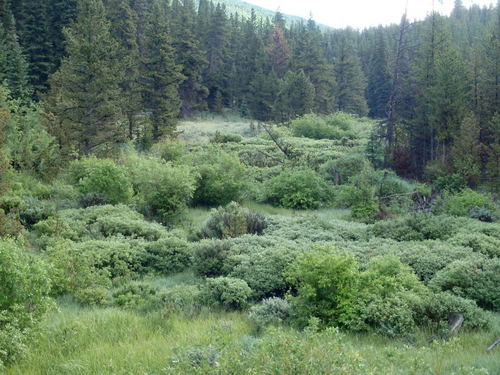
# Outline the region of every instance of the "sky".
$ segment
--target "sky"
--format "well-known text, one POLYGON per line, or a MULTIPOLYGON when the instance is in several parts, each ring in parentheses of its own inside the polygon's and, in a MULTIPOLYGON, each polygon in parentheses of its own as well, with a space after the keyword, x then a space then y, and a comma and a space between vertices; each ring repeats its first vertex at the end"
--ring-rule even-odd
MULTIPOLYGON (((432 9, 433 0, 245 0, 245 1, 274 11, 278 9, 282 12, 307 18, 311 15, 316 22, 327 25, 340 28, 349 26, 359 29, 366 27, 399 23, 408 1, 408 15, 410 20, 423 19, 432 9)), ((434 0, 436 10, 443 14, 449 14, 454 4, 454 0, 434 0)), ((473 4, 486 5, 496 4, 496 0, 463 0, 463 4, 467 7, 473 4)))

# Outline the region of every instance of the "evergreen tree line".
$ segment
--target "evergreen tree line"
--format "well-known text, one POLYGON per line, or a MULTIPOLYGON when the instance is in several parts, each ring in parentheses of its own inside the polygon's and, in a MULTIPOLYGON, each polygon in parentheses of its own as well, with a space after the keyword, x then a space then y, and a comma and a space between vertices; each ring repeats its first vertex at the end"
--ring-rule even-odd
POLYGON ((494 169, 499 166, 498 126, 500 41, 500 8, 465 7, 457 0, 450 18, 431 13, 424 21, 412 23, 404 16, 400 25, 367 29, 361 32, 350 29, 321 31, 312 20, 287 24, 280 12, 272 19, 260 19, 253 12, 249 18, 227 13, 224 5, 205 0, 49 0, 0 0, 0 76, 13 98, 42 101, 51 132, 65 152, 76 151, 86 154, 110 151, 128 139, 154 140, 174 134, 176 120, 204 110, 220 112, 227 108, 260 121, 286 122, 309 112, 322 114, 343 111, 381 119, 381 125, 374 139, 383 143, 386 151, 384 164, 400 171, 432 172, 432 167, 452 168, 474 182, 481 177, 494 178, 494 169))

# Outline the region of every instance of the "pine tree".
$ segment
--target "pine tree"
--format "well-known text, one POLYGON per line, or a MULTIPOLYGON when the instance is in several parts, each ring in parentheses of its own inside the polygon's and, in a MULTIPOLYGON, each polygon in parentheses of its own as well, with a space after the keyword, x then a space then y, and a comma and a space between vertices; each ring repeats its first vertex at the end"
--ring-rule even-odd
POLYGON ((379 28, 377 32, 378 35, 377 42, 369 67, 367 93, 367 101, 370 109, 369 114, 371 117, 378 118, 385 118, 387 115, 387 106, 389 102, 391 87, 391 76, 389 72, 387 43, 383 29, 379 28))
POLYGON ((180 113, 181 102, 179 96, 179 87, 185 78, 181 73, 182 67, 176 64, 175 57, 175 51, 173 47, 166 16, 162 11, 158 2, 154 2, 152 11, 149 16, 149 22, 145 31, 145 49, 141 64, 141 68, 143 95, 143 102, 146 109, 151 112, 151 120, 153 128, 153 139, 157 140, 164 135, 173 135, 176 123, 180 113))
POLYGON ((451 153, 452 157, 454 171, 460 174, 464 179, 468 181, 469 186, 476 186, 479 182, 481 171, 481 161, 480 154, 482 147, 479 139, 480 137, 480 129, 478 121, 474 114, 469 113, 462 122, 459 130, 455 136, 455 138, 451 153))
MULTIPOLYGON (((6 132, 5 130, 7 122, 9 118, 10 112, 6 104, 7 96, 4 88, 0 85, 0 197, 7 188, 8 182, 6 175, 7 169, 8 171, 9 164, 5 147, 6 143, 6 132)), ((0 216, 2 213, 0 209, 0 216)))
POLYGON ((66 55, 65 46, 65 36, 62 30, 67 27, 75 20, 77 11, 77 0, 48 0, 49 6, 48 14, 49 18, 49 37, 51 48, 50 54, 51 58, 51 65, 52 71, 49 72, 51 73, 55 72, 59 68, 62 58, 66 55))
POLYGON ((312 112, 314 105, 315 91, 314 86, 303 71, 296 72, 288 71, 281 83, 281 87, 277 97, 274 110, 276 120, 283 122, 289 121, 308 113, 312 112))
POLYGON ((9 95, 14 98, 19 98, 23 99, 28 98, 31 94, 31 89, 29 85, 28 66, 19 43, 13 15, 11 11, 9 0, 0 0, 0 80, 5 81, 9 90, 9 95))
POLYGON ((129 139, 133 139, 137 134, 136 118, 141 108, 141 94, 139 82, 139 49, 137 41, 137 15, 134 10, 130 7, 128 0, 106 0, 107 15, 111 26, 111 33, 114 39, 118 40, 118 60, 120 64, 120 80, 119 84, 122 94, 120 98, 120 107, 127 120, 128 128, 128 135, 129 139))
POLYGON ((357 114, 363 116, 368 113, 368 108, 365 97, 366 80, 362 71, 359 60, 352 47, 344 36, 340 42, 338 54, 335 63, 335 71, 337 84, 336 97, 337 102, 336 109, 340 111, 357 114))
POLYGON ((322 41, 322 37, 320 32, 314 21, 310 19, 305 27, 300 26, 298 38, 294 47, 293 59, 292 64, 296 71, 302 70, 309 78, 315 88, 314 110, 319 113, 328 113, 332 112, 335 106, 335 76, 333 67, 327 61, 321 46, 322 41))
POLYGON ((32 87, 37 91, 43 92, 47 90, 47 81, 49 74, 53 72, 53 60, 52 53, 53 47, 50 38, 49 8, 50 3, 46 1, 32 0, 20 0, 20 13, 17 17, 18 20, 17 25, 20 39, 20 43, 26 55, 29 65, 29 80, 32 87))
POLYGON ((273 117, 273 111, 276 95, 279 89, 279 80, 274 71, 267 74, 261 69, 260 69, 255 76, 250 84, 250 92, 254 94, 249 97, 249 101, 248 103, 251 116, 255 119, 261 121, 270 121, 273 117))
POLYGON ((282 18, 278 18, 275 23, 272 39, 267 49, 272 70, 274 71, 278 78, 283 78, 288 68, 289 58, 289 54, 290 54, 288 42, 285 36, 284 30, 282 24, 282 18))
POLYGON ((68 57, 64 58, 59 69, 50 79, 51 89, 46 100, 46 108, 58 121, 60 128, 52 130, 61 143, 63 150, 67 151, 71 146, 69 142, 74 143, 83 154, 88 155, 95 153, 105 153, 113 150, 115 145, 123 140, 125 131, 121 128, 120 97, 121 93, 119 87, 121 73, 118 58, 118 43, 112 38, 104 6, 101 0, 78 0, 78 13, 76 21, 72 27, 65 30, 68 57))
POLYGON ((209 104, 212 109, 219 107, 221 103, 228 102, 223 98, 228 96, 227 88, 228 86, 228 71, 227 66, 229 29, 227 16, 224 8, 219 2, 211 15, 208 26, 206 44, 208 61, 208 65, 205 74, 205 82, 210 91, 209 96, 209 104))
POLYGON ((199 37, 196 31, 196 12, 193 0, 182 0, 182 4, 179 0, 174 0, 172 6, 173 10, 172 25, 173 43, 176 53, 176 63, 182 67, 181 73, 185 76, 185 80, 180 84, 179 93, 182 103, 181 112, 184 117, 192 115, 193 111, 205 109, 205 99, 208 95, 208 89, 203 83, 203 79, 202 74, 207 62, 199 37))

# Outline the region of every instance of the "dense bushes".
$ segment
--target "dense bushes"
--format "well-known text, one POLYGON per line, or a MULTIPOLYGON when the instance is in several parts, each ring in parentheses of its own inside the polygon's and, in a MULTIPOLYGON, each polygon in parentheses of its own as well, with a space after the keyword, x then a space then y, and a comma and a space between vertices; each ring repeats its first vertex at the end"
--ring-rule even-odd
POLYGON ((417 213, 393 220, 380 221, 374 224, 370 231, 376 236, 383 238, 391 238, 400 241, 417 241, 439 239, 445 240, 451 237, 455 232, 457 228, 457 221, 450 217, 446 216, 438 216, 422 213, 417 213))
POLYGON ((230 154, 212 150, 202 155, 195 161, 199 164, 197 169, 200 176, 196 190, 194 194, 194 203, 201 205, 210 206, 225 205, 233 201, 239 200, 244 183, 243 179, 244 168, 239 159, 230 154))
POLYGON ((489 211, 491 215, 477 215, 479 218, 484 217, 484 221, 492 221, 492 218, 488 220, 487 217, 492 215, 491 211, 493 211, 494 207, 490 197, 484 194, 479 193, 469 189, 465 189, 460 192, 452 195, 450 194, 445 195, 443 206, 444 213, 454 216, 468 216, 471 208, 482 209, 489 211))
POLYGON ((267 222, 264 216, 256 212, 254 212, 240 206, 237 203, 233 202, 226 206, 212 210, 210 216, 205 223, 199 235, 204 238, 217 238, 221 239, 226 238, 237 237, 244 234, 254 234, 261 235, 267 226, 267 222))
POLYGON ((320 171, 324 177, 326 179, 336 184, 347 184, 350 178, 359 174, 364 171, 372 169, 369 162, 363 155, 357 154, 346 154, 336 159, 328 161, 320 167, 320 171))
POLYGON ((299 255, 296 260, 287 271, 287 280, 297 289, 297 295, 294 299, 294 308, 302 325, 306 324, 310 317, 319 318, 324 325, 329 326, 343 325, 355 317, 357 313, 355 303, 357 297, 358 267, 354 259, 349 255, 336 254, 329 249, 319 248, 299 255))
POLYGON ((203 240, 194 247, 193 262, 193 268, 198 275, 209 277, 219 276, 223 274, 224 263, 228 255, 230 247, 229 243, 225 241, 215 240, 203 240))
POLYGON ((139 157, 130 154, 125 161, 125 166, 128 172, 132 177, 134 190, 136 194, 135 200, 141 212, 162 222, 171 224, 173 220, 181 214, 193 197, 196 186, 197 175, 192 168, 183 165, 175 166, 164 162, 157 158, 139 157))
POLYGON ((294 120, 291 123, 293 134, 298 137, 306 137, 316 139, 329 139, 336 140, 344 138, 349 139, 355 138, 355 135, 351 129, 351 125, 354 121, 354 116, 339 112, 338 113, 326 116, 320 116, 312 114, 309 114, 294 120))
POLYGON ((318 173, 308 169, 301 169, 299 170, 285 170, 279 175, 267 181, 264 188, 265 200, 271 204, 288 208, 299 209, 315 209, 328 202, 330 198, 329 193, 329 189, 326 183, 318 173))
POLYGON ((454 261, 445 268, 437 273, 430 283, 431 287, 437 290, 450 291, 456 295, 476 301, 478 305, 484 308, 493 310, 500 311, 500 295, 498 291, 500 290, 500 258, 489 259, 478 255, 454 261))
POLYGON ((246 282, 240 279, 228 277, 220 277, 216 278, 207 278, 206 283, 203 288, 201 294, 201 298, 207 305, 218 306, 228 309, 240 309, 245 308, 248 304, 248 300, 252 293, 252 291, 246 282))
POLYGON ((82 195, 93 194, 98 194, 106 199, 106 202, 113 204, 122 203, 126 203, 132 198, 132 187, 131 182, 124 169, 116 165, 114 161, 107 159, 100 159, 93 157, 81 159, 73 162, 69 167, 68 174, 70 180, 78 189, 82 195))
POLYGON ((14 241, 6 240, 0 240, 0 372, 6 364, 17 359, 24 354, 28 338, 33 328, 35 328, 50 305, 48 295, 50 288, 50 282, 47 271, 48 266, 29 254, 14 241))
POLYGON ((171 237, 167 237, 154 242, 148 243, 145 247, 145 252, 141 260, 141 265, 144 269, 156 271, 165 274, 170 274, 180 272, 184 270, 192 264, 192 249, 188 242, 182 239, 171 237))

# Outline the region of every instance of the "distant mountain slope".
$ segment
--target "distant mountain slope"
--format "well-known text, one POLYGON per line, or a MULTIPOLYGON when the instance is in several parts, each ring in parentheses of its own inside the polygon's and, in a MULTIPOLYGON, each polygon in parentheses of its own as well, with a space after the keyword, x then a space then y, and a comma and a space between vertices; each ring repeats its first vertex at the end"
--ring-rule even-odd
MULTIPOLYGON (((265 17, 273 18, 277 10, 272 10, 268 9, 246 2, 242 0, 213 0, 214 3, 225 3, 228 13, 237 13, 244 16, 249 16, 253 7, 258 17, 267 18, 265 17)), ((295 22, 306 21, 304 18, 287 14, 283 14, 285 19, 288 24, 295 22)), ((326 29, 327 26, 320 25, 321 28, 325 27, 326 29)))

